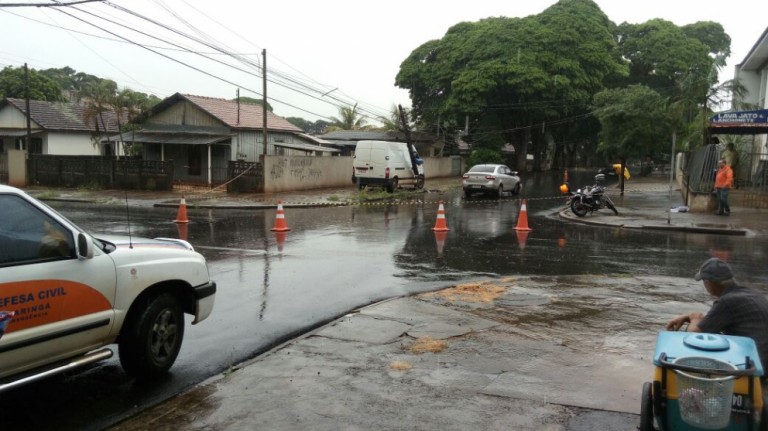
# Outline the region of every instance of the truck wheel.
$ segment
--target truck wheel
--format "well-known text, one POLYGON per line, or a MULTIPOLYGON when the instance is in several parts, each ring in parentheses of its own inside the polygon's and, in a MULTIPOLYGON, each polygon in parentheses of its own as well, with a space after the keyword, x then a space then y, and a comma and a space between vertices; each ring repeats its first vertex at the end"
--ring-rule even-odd
POLYGON ((184 318, 180 303, 175 297, 168 293, 164 293, 157 296, 143 299, 142 304, 129 315, 120 335, 119 346, 119 356, 121 364, 127 374, 134 377, 149 378, 158 376, 166 372, 173 365, 181 347, 184 331, 184 318))
POLYGON ((424 188, 425 183, 425 179, 423 175, 419 175, 416 180, 415 189, 420 190, 424 188))
POLYGON ((387 184, 386 189, 388 193, 393 193, 398 187, 398 179, 399 178, 395 177, 388 183, 387 184))

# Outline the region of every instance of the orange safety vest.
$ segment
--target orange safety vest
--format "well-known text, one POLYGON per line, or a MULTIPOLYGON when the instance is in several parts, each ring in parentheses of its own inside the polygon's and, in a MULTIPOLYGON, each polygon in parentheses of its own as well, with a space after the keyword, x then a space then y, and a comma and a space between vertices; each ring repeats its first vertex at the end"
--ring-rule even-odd
POLYGON ((732 168, 725 164, 722 168, 718 169, 715 179, 715 188, 719 189, 726 188, 731 188, 733 184, 733 173, 732 168))

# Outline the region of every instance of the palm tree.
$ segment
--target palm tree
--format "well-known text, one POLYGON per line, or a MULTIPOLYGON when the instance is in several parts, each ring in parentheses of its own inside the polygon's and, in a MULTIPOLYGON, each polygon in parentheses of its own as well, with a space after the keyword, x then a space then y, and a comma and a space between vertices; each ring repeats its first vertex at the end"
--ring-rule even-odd
POLYGON ((343 106, 339 108, 340 119, 335 117, 331 117, 332 123, 329 127, 330 130, 362 130, 366 129, 366 121, 357 109, 357 103, 352 106, 343 106))
POLYGON ((116 90, 116 82, 108 80, 103 80, 97 84, 84 87, 81 94, 85 105, 85 109, 83 113, 83 120, 86 125, 95 125, 96 133, 93 138, 94 145, 99 145, 103 134, 106 134, 108 139, 109 132, 104 120, 104 113, 112 111, 116 90))
MULTIPOLYGON (((380 116, 377 120, 383 124, 382 129, 386 131, 403 131, 403 127, 400 115, 399 107, 393 104, 390 112, 389 117, 380 116)), ((411 119, 411 112, 408 108, 404 108, 406 118, 408 122, 408 128, 413 131, 416 127, 411 119)))

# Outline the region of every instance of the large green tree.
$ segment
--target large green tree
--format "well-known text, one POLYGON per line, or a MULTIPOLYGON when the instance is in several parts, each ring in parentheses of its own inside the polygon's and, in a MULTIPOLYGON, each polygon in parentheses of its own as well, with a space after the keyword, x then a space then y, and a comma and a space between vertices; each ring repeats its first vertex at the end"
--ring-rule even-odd
MULTIPOLYGON (((458 130, 468 121, 471 134, 465 138, 476 146, 498 149, 506 143, 512 143, 516 149, 518 169, 523 169, 527 153, 532 152, 538 161, 547 149, 544 145, 546 137, 556 137, 556 141, 564 142, 576 128, 574 123, 567 120, 586 114, 593 94, 602 89, 605 77, 626 73, 624 64, 618 53, 613 35, 614 25, 592 0, 562 0, 538 15, 524 18, 488 18, 475 23, 464 22, 451 27, 442 39, 430 41, 417 48, 402 64, 395 84, 409 91, 415 117, 420 124, 429 126, 438 122, 458 130)), ((597 137, 595 129, 590 135, 597 137)))
POLYGON ((87 87, 97 85, 102 79, 96 76, 82 72, 78 72, 70 67, 66 66, 61 68, 52 68, 39 71, 43 75, 57 82, 63 90, 69 90, 78 92, 81 91, 87 87))
MULTIPOLYGON (((718 104, 722 96, 722 86, 718 86, 718 71, 723 67, 730 52, 730 39, 720 24, 712 22, 699 22, 681 27, 661 19, 656 19, 638 24, 623 23, 618 27, 617 38, 622 55, 630 61, 630 75, 620 85, 642 84, 654 90, 667 99, 667 115, 674 117, 671 121, 676 124, 675 131, 680 132, 681 142, 691 141, 706 142, 706 119, 710 116, 712 107, 718 104)), ((729 83, 728 88, 736 88, 734 83, 729 83)))
POLYGON ((331 124, 330 122, 323 120, 317 120, 313 122, 300 117, 288 117, 285 119, 292 124, 300 128, 307 133, 317 135, 324 133, 331 124))
MULTIPOLYGON (((55 81, 42 73, 30 68, 28 71, 29 83, 29 97, 33 100, 39 100, 52 102, 65 101, 62 92, 62 87, 55 81)), ((0 71, 0 98, 10 97, 11 98, 26 98, 25 73, 24 67, 17 67, 7 66, 0 71)))
MULTIPOLYGON (((594 96, 595 114, 601 123, 600 142, 597 151, 610 160, 618 160, 623 171, 629 158, 638 158, 644 156, 656 156, 665 151, 666 143, 671 141, 672 132, 675 128, 675 118, 669 114, 668 99, 662 96, 654 90, 644 85, 632 85, 628 87, 604 90, 594 96)), ((622 195, 624 191, 624 177, 620 175, 622 195)))
MULTIPOLYGON (((240 102, 249 104, 262 106, 263 104, 263 99, 259 99, 243 96, 239 97, 240 102)), ((273 112, 273 108, 269 102, 267 102, 267 109, 269 112, 273 112)), ((233 101, 237 101, 239 99, 235 98, 231 100, 233 101)))

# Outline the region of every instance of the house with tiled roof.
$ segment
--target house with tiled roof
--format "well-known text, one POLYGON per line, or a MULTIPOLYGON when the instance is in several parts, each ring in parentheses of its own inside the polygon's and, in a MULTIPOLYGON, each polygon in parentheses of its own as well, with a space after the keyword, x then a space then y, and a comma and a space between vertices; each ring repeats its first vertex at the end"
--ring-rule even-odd
POLYGON ((27 127, 27 108, 25 99, 6 98, 0 102, 0 153, 6 153, 10 150, 25 150, 32 154, 69 155, 109 155, 112 148, 99 145, 100 135, 118 133, 116 113, 110 111, 102 113, 97 117, 87 115, 87 106, 79 103, 61 102, 50 102, 33 100, 29 100, 29 131, 27 127), (31 138, 30 143, 26 143, 28 132, 31 138))
POLYGON ((174 161, 174 177, 181 181, 213 184, 228 180, 228 166, 230 161, 241 160, 247 162, 257 162, 261 155, 296 156, 324 156, 340 154, 340 149, 326 145, 325 141, 306 134, 299 128, 274 113, 267 111, 266 120, 267 141, 265 150, 264 135, 264 123, 262 106, 223 99, 176 93, 156 105, 140 119, 141 130, 121 134, 126 143, 141 144, 143 159, 148 160, 174 161))

